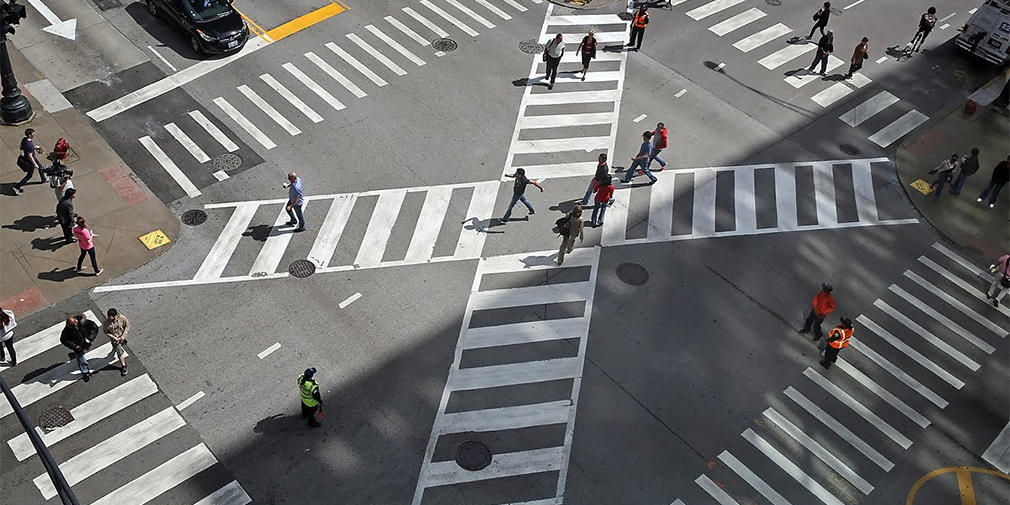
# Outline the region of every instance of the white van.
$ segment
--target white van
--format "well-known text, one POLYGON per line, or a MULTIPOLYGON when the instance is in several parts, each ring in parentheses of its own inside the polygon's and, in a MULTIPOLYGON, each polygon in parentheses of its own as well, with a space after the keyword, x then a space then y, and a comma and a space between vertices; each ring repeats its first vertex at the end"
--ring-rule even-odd
POLYGON ((955 40, 957 46, 993 63, 1000 65, 1007 63, 1010 58, 1010 0, 986 0, 984 4, 979 7, 960 31, 955 40))

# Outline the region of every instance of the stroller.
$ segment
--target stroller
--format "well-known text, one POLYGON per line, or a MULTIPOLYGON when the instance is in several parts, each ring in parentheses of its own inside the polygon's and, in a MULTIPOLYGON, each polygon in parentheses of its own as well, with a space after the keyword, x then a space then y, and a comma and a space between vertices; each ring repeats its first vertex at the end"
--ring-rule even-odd
POLYGON ((62 184, 64 178, 68 178, 73 176, 73 172, 64 162, 68 157, 71 150, 70 144, 63 138, 59 138, 53 150, 48 157, 51 162, 52 160, 52 165, 44 170, 45 175, 48 177, 50 186, 53 190, 62 184))

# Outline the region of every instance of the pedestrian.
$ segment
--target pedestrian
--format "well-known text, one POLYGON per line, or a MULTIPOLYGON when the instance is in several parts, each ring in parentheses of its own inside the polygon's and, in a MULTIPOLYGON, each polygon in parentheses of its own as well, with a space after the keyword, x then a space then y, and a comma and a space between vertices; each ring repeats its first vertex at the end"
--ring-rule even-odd
POLYGON ((991 191, 991 196, 989 200, 989 209, 994 208, 997 197, 1002 188, 1010 181, 1010 155, 1006 159, 998 163, 993 169, 990 181, 986 187, 977 199, 977 203, 981 203, 991 191))
MULTIPOLYGON (((994 307, 998 307, 1000 301, 1006 294, 1010 286, 1010 254, 1005 254, 997 259, 995 263, 990 266, 990 271, 994 274, 994 278, 987 292, 987 296, 992 302, 994 307)), ((0 354, 0 359, 2 359, 2 354, 0 354)))
POLYGON ((297 379, 300 394, 302 418, 307 418, 309 427, 321 427, 321 422, 322 406, 323 402, 320 395, 318 382, 314 378, 317 368, 311 367, 305 370, 297 379), (317 411, 319 415, 317 419, 317 411))
POLYGON ((93 239, 94 235, 88 227, 84 216, 77 216, 76 221, 76 225, 73 229, 73 233, 78 243, 81 250, 77 263, 76 272, 81 272, 83 263, 85 256, 89 256, 94 271, 94 275, 98 276, 104 271, 98 267, 93 239))
POLYGON ((810 40, 813 36, 815 30, 819 29, 822 37, 825 35, 825 29, 828 23, 831 13, 830 6, 830 2, 824 2, 822 7, 813 15, 813 19, 815 22, 810 32, 805 39, 810 40))
POLYGON ((824 76, 826 72, 826 68, 830 54, 833 53, 833 33, 830 29, 819 41, 817 50, 815 52, 815 58, 807 70, 812 73, 819 62, 821 66, 820 75, 824 76))
POLYGON ((979 161, 978 156, 980 152, 978 148, 972 148, 969 155, 965 156, 962 160, 960 166, 960 170, 957 177, 953 183, 950 192, 955 195, 959 195, 967 179, 978 171, 979 167, 979 161))
POLYGON ((608 207, 614 203, 614 188, 612 184, 612 177, 606 174, 599 182, 596 189, 596 193, 595 202, 592 215, 590 220, 592 227, 603 226, 605 213, 608 207), (599 219, 597 221, 597 215, 599 215, 599 219))
POLYGON ((288 194, 289 198, 286 207, 290 220, 285 224, 289 226, 299 225, 293 232, 301 232, 305 231, 305 221, 303 213, 304 197, 302 182, 295 172, 290 172, 287 176, 288 182, 282 185, 283 188, 288 189, 288 194))
POLYGON ((563 41, 563 35, 559 33, 556 37, 547 43, 544 47, 543 59, 546 63, 546 75, 543 80, 548 81, 548 89, 552 90, 554 86, 557 75, 557 71, 565 49, 563 41))
POLYGON ((102 327, 103 332, 110 338, 111 343, 121 365, 120 370, 121 376, 127 376, 127 365, 125 361, 126 352, 124 347, 127 342, 127 338, 130 328, 130 324, 128 319, 114 308, 110 308, 107 312, 107 318, 102 327))
POLYGON ((34 142, 36 138, 35 130, 32 128, 28 128, 24 131, 25 135, 20 144, 20 154, 17 160, 17 164, 25 173, 22 179, 14 185, 13 190, 15 194, 19 195, 23 193, 22 186, 28 182, 37 169, 40 177, 40 183, 46 183, 46 178, 44 168, 36 156, 43 153, 42 148, 35 146, 34 142))
POLYGON ((597 41, 595 37, 596 28, 590 28, 588 35, 584 37, 577 50, 581 55, 582 63, 583 67, 581 80, 585 81, 586 74, 590 65, 592 59, 596 59, 597 41))
POLYGON ((910 42, 906 46, 904 50, 918 52, 926 39, 937 22, 935 7, 929 7, 925 13, 921 15, 917 31, 910 42))
POLYGON ((863 62, 868 56, 868 37, 863 37, 860 43, 856 46, 852 57, 850 61, 850 66, 845 78, 847 79, 851 78, 854 73, 862 68, 863 62))
POLYGON ((648 161, 652 152, 653 146, 651 139, 653 133, 649 131, 645 131, 642 135, 643 142, 638 153, 635 157, 631 158, 632 162, 631 166, 627 169, 622 180, 623 183, 629 183, 636 173, 639 168, 650 180, 650 184, 654 184, 657 179, 650 171, 648 165, 648 161))
POLYGON ((576 204, 564 217, 558 220, 558 224, 559 232, 562 238, 557 261, 559 265, 563 263, 565 255, 572 252, 574 247, 576 238, 578 238, 580 242, 584 241, 583 224, 582 216, 583 210, 582 205, 576 204))
POLYGON ((84 382, 88 382, 92 373, 85 354, 91 346, 91 342, 86 339, 80 328, 82 322, 80 318, 84 318, 83 314, 68 316, 65 326, 61 333, 60 342, 72 351, 69 356, 75 358, 83 377, 84 382))
POLYGON ((944 160, 935 168, 927 173, 931 175, 936 174, 937 178, 934 182, 930 184, 930 189, 935 190, 934 203, 938 203, 941 196, 944 185, 951 179, 954 172, 958 166, 958 154, 954 153, 949 160, 944 160))
POLYGON ((660 122, 652 133, 653 133, 653 147, 649 155, 648 166, 651 170, 651 165, 654 160, 660 162, 660 168, 656 171, 661 171, 665 169, 667 162, 659 157, 660 152, 668 146, 668 133, 664 123, 660 122))
POLYGON ((630 48, 634 46, 633 50, 638 51, 641 49, 642 42, 646 28, 649 21, 648 9, 646 5, 640 5, 637 12, 634 15, 630 32, 630 38, 627 46, 630 48))
POLYGON ((56 207, 56 214, 57 220, 62 229, 64 238, 67 244, 72 243, 77 241, 72 231, 73 225, 75 221, 75 216, 73 200, 76 195, 76 189, 67 189, 63 197, 58 203, 56 207))
POLYGON ((851 320, 847 317, 841 317, 839 325, 832 329, 829 333, 824 347, 820 364, 826 369, 830 368, 831 364, 836 362, 839 351, 848 346, 850 340, 853 334, 853 328, 851 320))
POLYGON ((0 339, 0 361, 6 361, 5 348, 10 353, 10 359, 9 363, 10 367, 16 366, 17 362, 14 344, 14 329, 17 325, 14 313, 10 310, 0 308, 0 321, 3 327, 3 335, 0 339))
POLYGON ((583 198, 580 203, 584 207, 589 204, 589 198, 595 190, 600 180, 605 176, 609 174, 609 168, 607 164, 607 160, 608 158, 606 153, 601 153, 598 158, 598 165, 596 173, 594 177, 591 181, 583 198))
POLYGON ((822 289, 814 297, 812 301, 812 308, 804 323, 803 327, 800 331, 801 334, 805 334, 813 330, 813 340, 818 341, 822 336, 822 330, 821 325, 824 319, 835 310, 836 306, 832 292, 833 286, 826 283, 822 283, 822 289))
POLYGON ((514 174, 506 174, 506 177, 515 179, 513 196, 509 205, 504 215, 500 221, 505 224, 509 221, 513 208, 520 200, 527 208, 530 215, 535 214, 535 210, 526 197, 525 193, 527 185, 531 184, 540 189, 541 194, 545 189, 536 181, 532 181, 526 177, 524 168, 518 168, 514 174))

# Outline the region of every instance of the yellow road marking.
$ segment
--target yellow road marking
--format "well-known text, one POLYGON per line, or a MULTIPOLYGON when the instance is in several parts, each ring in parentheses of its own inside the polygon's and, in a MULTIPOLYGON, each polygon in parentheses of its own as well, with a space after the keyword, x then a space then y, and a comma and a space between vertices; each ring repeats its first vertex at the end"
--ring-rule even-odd
POLYGON ((958 486, 960 491, 961 501, 962 505, 976 505, 976 501, 974 491, 972 484, 971 473, 965 468, 959 468, 955 471, 957 476, 958 486))
POLYGON ((273 29, 266 32, 266 36, 275 41, 279 40, 320 22, 324 20, 348 10, 345 6, 335 3, 331 3, 323 7, 312 12, 285 23, 273 29))
POLYGON ((232 7, 238 12, 243 19, 245 19, 250 26, 250 29, 258 36, 266 42, 273 42, 264 36, 265 30, 257 24, 254 20, 233 6, 232 7))
POLYGON ((940 475, 952 472, 956 472, 962 505, 976 505, 976 500, 971 479, 971 473, 979 473, 997 476, 1006 480, 1010 481, 1010 477, 997 471, 983 468, 971 467, 948 467, 935 470, 928 473, 919 479, 912 487, 906 501, 906 505, 913 505, 914 499, 920 488, 929 480, 940 475))

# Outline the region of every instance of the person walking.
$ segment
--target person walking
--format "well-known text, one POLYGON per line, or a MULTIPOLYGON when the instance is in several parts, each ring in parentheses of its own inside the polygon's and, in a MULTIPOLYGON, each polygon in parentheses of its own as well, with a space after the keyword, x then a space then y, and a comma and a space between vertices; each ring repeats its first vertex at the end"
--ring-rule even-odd
POLYGON ((580 202, 583 207, 587 206, 589 204, 589 200, 592 194, 595 190, 600 180, 605 176, 609 174, 609 168, 607 164, 607 153, 601 153, 598 158, 598 165, 596 173, 590 183, 585 194, 580 202))
POLYGON ((826 72, 826 68, 830 54, 833 53, 833 32, 829 30, 819 41, 814 60, 808 68, 808 72, 813 72, 815 67, 820 63, 821 66, 820 75, 824 76, 826 72))
POLYGON ((905 50, 910 51, 919 52, 922 45, 934 27, 937 21, 935 7, 929 7, 925 13, 921 15, 917 31, 910 42, 906 46, 905 50))
POLYGON ((537 182, 531 180, 526 177, 524 169, 518 168, 514 174, 506 174, 506 177, 515 179, 513 196, 504 216, 499 220, 503 223, 507 223, 510 219, 513 207, 520 201, 527 207, 530 215, 535 214, 535 210, 526 197, 525 193, 527 185, 531 184, 540 189, 541 194, 545 189, 537 182))
POLYGON ((975 202, 981 203, 991 191, 991 196, 989 200, 989 209, 994 208, 996 200, 1000 191, 1010 180, 1010 155, 1004 160, 999 162, 993 169, 990 181, 987 186, 979 196, 975 202))
POLYGON ((596 28, 590 28, 588 35, 584 37, 576 51, 580 53, 583 66, 581 80, 585 81, 586 74, 590 65, 592 59, 596 59, 597 41, 595 37, 596 28))
POLYGON ((949 160, 944 160, 935 168, 928 173, 931 175, 936 174, 937 178, 934 182, 930 184, 930 188, 935 190, 934 203, 938 203, 942 194, 943 188, 946 182, 950 181, 954 172, 958 166, 958 154, 954 153, 949 160))
POLYGON ((17 363, 16 354, 14 346, 14 329, 17 325, 14 313, 10 310, 0 308, 0 322, 3 328, 3 335, 0 339, 0 361, 6 361, 5 349, 10 353, 10 359, 9 363, 10 367, 14 367, 17 363))
POLYGON ((40 183, 46 183, 46 178, 45 171, 42 165, 38 160, 37 155, 42 153, 42 148, 35 145, 36 134, 34 128, 28 128, 24 131, 25 135, 20 144, 20 154, 17 161, 17 165, 26 173, 21 180, 13 186, 13 190, 16 195, 23 194, 22 186, 26 184, 32 177, 37 169, 40 177, 40 183))
POLYGON ((64 238, 67 244, 77 241, 72 230, 75 220, 75 216, 73 200, 76 195, 76 189, 67 189, 63 197, 58 203, 56 207, 56 214, 57 220, 62 229, 64 238))
POLYGON ((980 152, 979 148, 972 148, 969 155, 964 157, 960 165, 960 170, 957 177, 953 183, 950 192, 955 195, 959 195, 962 190, 965 183, 970 176, 975 174, 979 168, 979 161, 978 157, 980 152))
POLYGON ((78 316, 83 317, 83 315, 72 315, 67 317, 66 324, 61 333, 60 343, 71 350, 70 357, 75 358, 83 377, 84 382, 88 382, 92 373, 85 354, 92 344, 85 337, 81 330, 78 316))
POLYGON ((837 361, 837 357, 840 350, 848 346, 850 340, 853 334, 853 326, 851 320, 847 317, 840 317, 840 324, 833 328, 829 333, 823 351, 820 365, 826 369, 830 368, 831 365, 837 361))
POLYGON ((94 272, 94 276, 98 276, 104 271, 98 267, 93 239, 94 235, 88 227, 84 216, 77 216, 76 225, 72 230, 81 250, 77 263, 76 272, 81 272, 85 256, 89 256, 94 272))
POLYGON ((580 242, 584 241, 583 224, 582 216, 583 212, 583 208, 580 204, 576 204, 564 217, 558 220, 559 231, 562 239, 557 260, 558 265, 563 264, 565 255, 572 252, 574 248, 576 237, 580 242))
POLYGON ((810 40, 813 36, 815 30, 819 29, 822 37, 825 35, 825 29, 828 24, 831 12, 830 7, 830 2, 824 2, 822 7, 813 15, 814 24, 810 32, 805 39, 810 40))
POLYGON ((318 382, 314 378, 317 368, 311 367, 305 370, 303 374, 299 375, 297 382, 300 394, 302 419, 307 418, 309 427, 320 427, 323 402, 320 395, 318 382), (319 413, 318 419, 316 413, 319 413))
POLYGON ((64 173, 58 176, 55 187, 53 189, 58 203, 65 195, 67 189, 75 189, 72 179, 72 172, 64 173))
POLYGON ((817 341, 823 336, 821 325, 824 319, 830 314, 835 311, 836 306, 834 298, 832 293, 833 289, 832 285, 825 283, 821 284, 822 289, 814 297, 812 301, 812 308, 804 323, 803 327, 800 331, 801 334, 805 334, 813 330, 813 340, 817 341))
POLYGON ((127 341, 127 336, 130 329, 130 324, 128 319, 114 308, 110 308, 107 312, 107 318, 102 327, 103 332, 109 337, 114 350, 121 365, 120 370, 121 376, 126 376, 128 372, 125 360, 126 351, 124 347, 127 341))
POLYGON ((614 188, 612 182, 612 177, 606 174, 599 182, 596 191, 595 202, 590 222, 593 227, 602 226, 604 221, 605 212, 614 201, 614 188), (597 221, 597 214, 599 217, 597 221))
POLYGON ((649 21, 648 9, 646 5, 640 5, 633 18, 630 33, 630 38, 627 46, 633 50, 638 51, 641 49, 642 42, 647 25, 649 21))
MULTIPOLYGON (((994 278, 987 292, 987 296, 992 302, 994 307, 999 307, 999 302, 1006 294, 1010 286, 1010 254, 1005 254, 997 259, 995 263, 990 266, 990 271, 994 274, 994 278)), ((0 354, 0 359, 2 359, 2 354, 0 354)))
POLYGON ((651 170, 651 165, 654 160, 660 162, 660 168, 656 171, 663 171, 667 165, 666 161, 659 157, 660 152, 668 146, 668 133, 664 123, 660 122, 652 133, 653 146, 648 161, 648 166, 651 170))
POLYGON ((563 35, 559 33, 556 37, 547 43, 544 48, 543 58, 546 63, 546 75, 543 80, 548 81, 548 90, 552 90, 554 86, 557 75, 558 68, 565 50, 563 39, 563 35))
POLYGON ((623 183, 629 183, 639 169, 651 180, 650 184, 654 184, 657 179, 650 171, 648 165, 648 161, 652 153, 653 145, 651 140, 652 136, 652 132, 646 130, 642 135, 643 142, 638 153, 635 157, 631 158, 632 162, 631 166, 627 169, 622 180, 623 183))
POLYGON ((289 198, 286 206, 286 210, 290 219, 285 225, 291 226, 298 225, 294 232, 301 232, 305 231, 305 221, 303 213, 304 197, 302 182, 295 172, 290 172, 287 176, 288 182, 282 185, 283 188, 288 189, 288 194, 289 198))
POLYGON ((850 79, 854 73, 862 68, 863 62, 868 56, 868 37, 863 37, 860 43, 855 47, 853 55, 850 61, 850 66, 845 78, 850 79))

